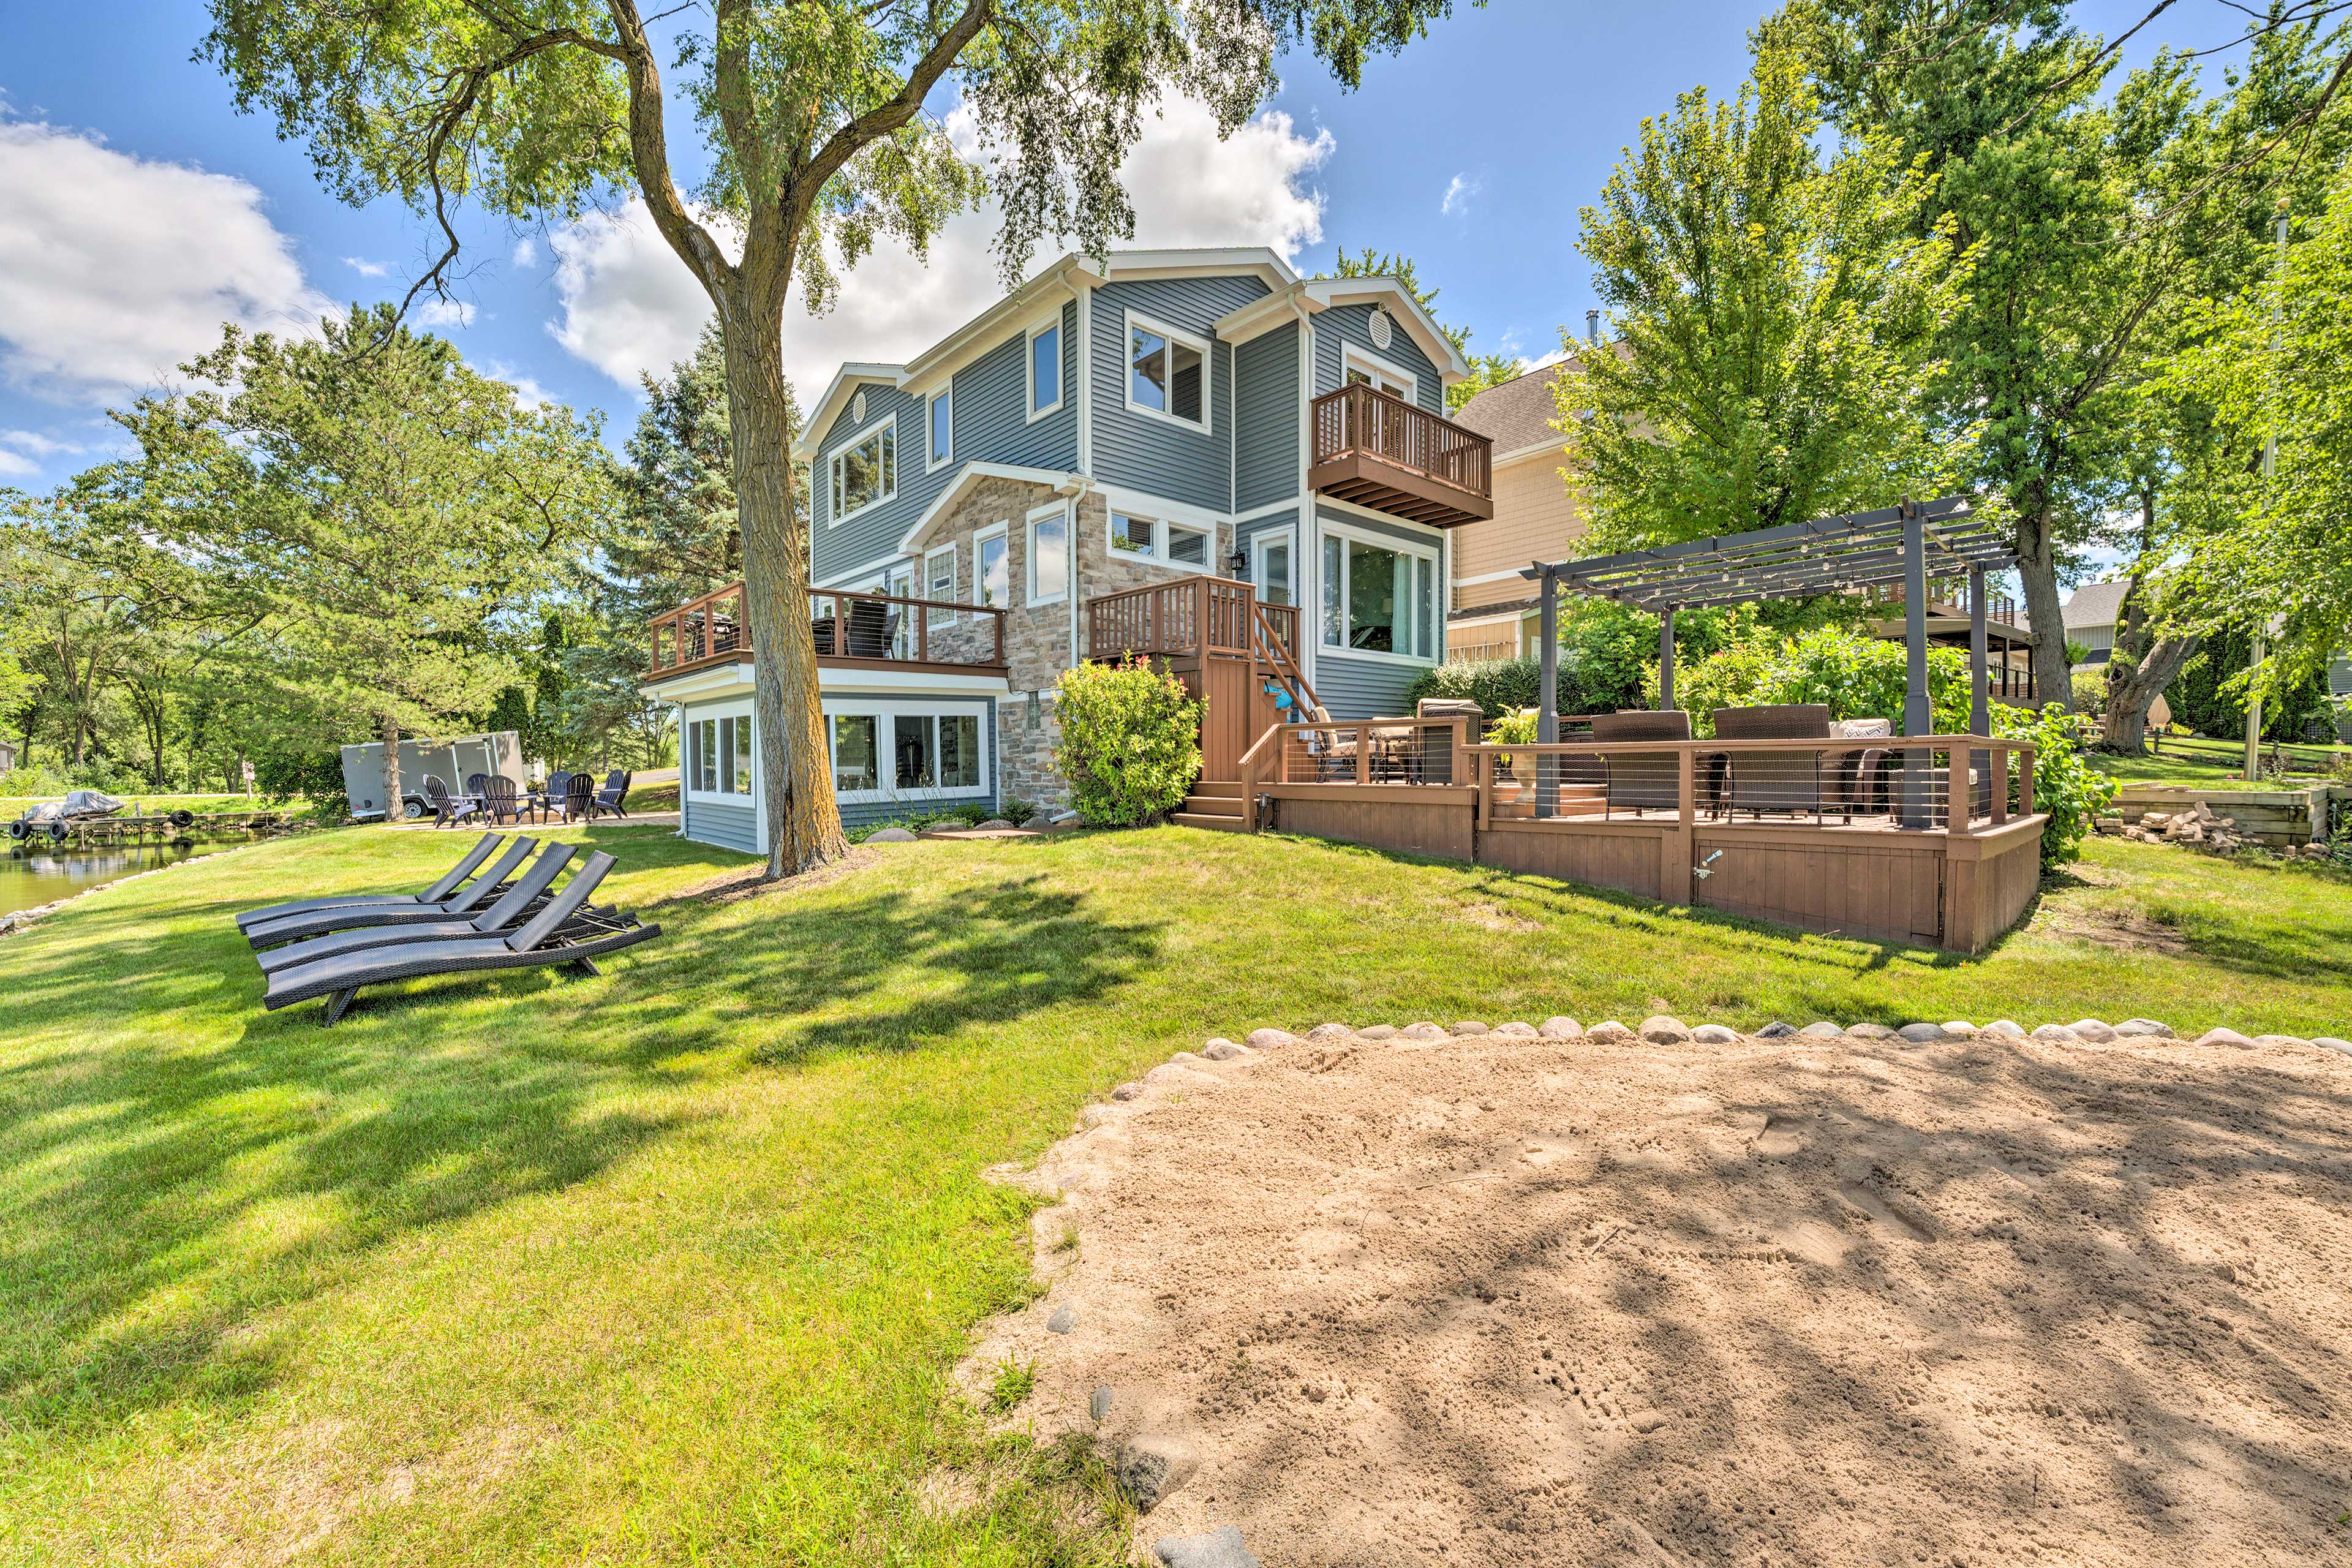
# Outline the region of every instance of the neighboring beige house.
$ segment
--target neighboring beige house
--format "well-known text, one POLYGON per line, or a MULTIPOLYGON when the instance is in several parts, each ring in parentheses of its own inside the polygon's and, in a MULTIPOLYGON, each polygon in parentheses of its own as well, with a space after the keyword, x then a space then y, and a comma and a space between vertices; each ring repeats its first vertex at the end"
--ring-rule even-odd
POLYGON ((1449 661, 1520 657, 1535 651, 1534 599, 1521 571, 1538 559, 1561 561, 1580 553, 1570 546, 1586 531, 1584 520, 1569 496, 1560 471, 1564 440, 1551 424, 1557 416, 1553 387, 1558 377, 1575 364, 1573 360, 1531 371, 1480 393, 1453 416, 1455 423, 1491 438, 1494 519, 1464 525, 1454 533, 1452 591, 1446 647, 1449 661))

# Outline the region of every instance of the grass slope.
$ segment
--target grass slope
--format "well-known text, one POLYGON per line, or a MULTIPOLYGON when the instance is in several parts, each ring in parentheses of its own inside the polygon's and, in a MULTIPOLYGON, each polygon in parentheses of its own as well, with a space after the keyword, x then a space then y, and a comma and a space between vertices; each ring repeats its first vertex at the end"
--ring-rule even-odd
POLYGON ((614 850, 625 870, 606 886, 670 931, 590 981, 525 973, 394 990, 321 1030, 313 1006, 268 1016, 230 910, 314 889, 423 883, 471 837, 358 830, 257 847, 95 895, 0 947, 9 1025, 0 1044, 0 1561, 31 1563, 1036 1563, 1115 1561, 1114 1538, 1083 1529, 1082 1487, 1017 1475, 956 1518, 918 1508, 917 1479, 978 1452, 944 1381, 973 1321, 1025 1299, 1024 1201, 977 1179, 985 1165, 1034 1156, 1090 1097, 1205 1035, 1274 1023, 1679 1014, 1738 1022, 2150 1014, 2182 1028, 2341 1030, 2352 1018, 2352 904, 2343 875, 2109 843, 2042 900, 2032 927, 1979 961, 1789 934, 1528 879, 1296 840, 1154 832, 868 848, 849 867, 776 892, 680 898, 744 867, 653 826, 559 831, 614 850))
MULTIPOLYGON (((2134 756, 2093 752, 2085 753, 2092 767, 2125 783, 2188 785, 2200 788, 2237 790, 2250 787, 2242 780, 2244 760, 2243 745, 2201 737, 2165 739, 2159 753, 2134 756)), ((2293 746, 2284 749, 2287 766, 2301 773, 2322 776, 2352 749, 2344 747, 2293 746)), ((2263 777, 2250 786, 2258 789, 2299 789, 2313 782, 2305 777, 2284 782, 2263 777)))

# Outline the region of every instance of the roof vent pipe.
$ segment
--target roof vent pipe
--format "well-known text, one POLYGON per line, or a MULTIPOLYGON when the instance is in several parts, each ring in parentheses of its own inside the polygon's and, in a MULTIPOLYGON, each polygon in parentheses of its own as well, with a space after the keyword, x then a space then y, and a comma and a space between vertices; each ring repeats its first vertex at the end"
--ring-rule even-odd
POLYGON ((1587 326, 1587 342, 1595 344, 1599 343, 1599 318, 1601 313, 1598 309, 1589 309, 1586 313, 1587 326))

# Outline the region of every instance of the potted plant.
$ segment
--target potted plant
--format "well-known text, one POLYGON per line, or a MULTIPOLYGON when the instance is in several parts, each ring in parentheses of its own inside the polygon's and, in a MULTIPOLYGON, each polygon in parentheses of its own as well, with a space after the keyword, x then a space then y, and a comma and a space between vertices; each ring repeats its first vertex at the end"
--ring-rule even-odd
MULTIPOLYGON (((1519 710, 1507 714, 1487 728, 1484 739, 1490 744, 1533 744, 1537 738, 1537 718, 1534 710, 1519 710)), ((1525 784, 1517 778, 1513 754, 1506 752, 1497 758, 1498 770, 1494 787, 1494 798, 1499 804, 1515 804, 1520 796, 1525 784)))

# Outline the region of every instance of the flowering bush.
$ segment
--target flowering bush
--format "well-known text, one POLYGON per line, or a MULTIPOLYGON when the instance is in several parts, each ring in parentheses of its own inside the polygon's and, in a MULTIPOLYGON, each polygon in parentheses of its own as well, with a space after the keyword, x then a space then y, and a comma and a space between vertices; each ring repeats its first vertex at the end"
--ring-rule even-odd
POLYGON ((1055 713, 1059 733, 1052 753, 1055 767, 1072 785, 1072 805, 1083 822, 1095 826, 1133 826, 1173 810, 1186 797, 1202 765, 1199 737, 1202 707, 1176 678, 1139 658, 1118 664, 1087 663, 1066 670, 1056 685, 1055 713))
POLYGON ((2080 842, 2090 831, 2095 818, 2111 807, 2121 787, 2116 781, 2093 769, 2074 742, 2074 722, 2061 705, 2053 703, 2038 711, 1994 704, 1991 727, 1996 736, 2029 741, 2036 746, 2034 798, 2028 809, 2049 814, 2041 846, 2041 864, 2045 872, 2080 858, 2080 842))

